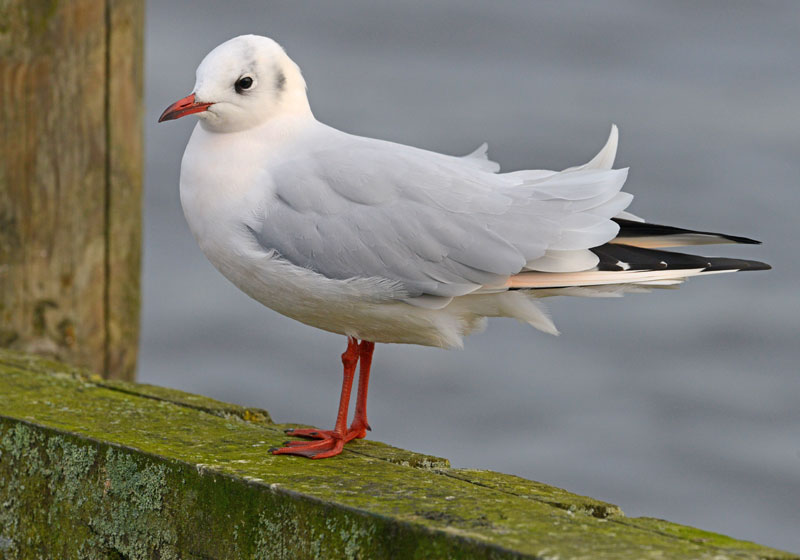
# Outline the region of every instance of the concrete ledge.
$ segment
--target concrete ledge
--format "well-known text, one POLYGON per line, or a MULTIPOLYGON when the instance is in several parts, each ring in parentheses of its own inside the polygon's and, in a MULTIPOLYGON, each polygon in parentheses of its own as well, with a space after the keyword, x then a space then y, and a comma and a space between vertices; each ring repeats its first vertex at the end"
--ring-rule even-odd
POLYGON ((267 454, 267 449, 285 440, 284 425, 274 424, 267 413, 159 387, 106 381, 65 365, 0 350, 0 557, 13 559, 44 558, 188 559, 337 558, 717 558, 790 559, 795 555, 660 520, 625 517, 616 506, 516 477, 491 472, 450 468, 446 459, 412 453, 367 440, 349 445, 341 457, 320 461, 267 454))

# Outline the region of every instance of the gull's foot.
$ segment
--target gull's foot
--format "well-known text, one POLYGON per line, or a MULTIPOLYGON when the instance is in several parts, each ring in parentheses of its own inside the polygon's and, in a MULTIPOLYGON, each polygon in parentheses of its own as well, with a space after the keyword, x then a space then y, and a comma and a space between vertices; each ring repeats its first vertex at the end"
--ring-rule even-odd
POLYGON ((327 437, 332 437, 333 433, 333 430, 322 430, 314 428, 310 428, 306 429, 287 429, 283 432, 292 437, 303 437, 317 439, 323 439, 327 437))
POLYGON ((348 429, 347 435, 350 439, 346 440, 349 441, 352 439, 362 439, 366 437, 367 431, 371 431, 371 427, 369 425, 366 420, 362 421, 355 419, 348 429))
POLYGON ((354 423, 343 437, 334 430, 322 430, 313 428, 301 429, 288 429, 284 431, 288 436, 310 438, 314 441, 290 441, 284 442, 283 447, 270 449, 271 454, 290 454, 315 459, 325 458, 337 455, 343 450, 344 444, 354 439, 366 437, 366 432, 370 427, 362 427, 354 423))
MULTIPOLYGON (((283 432, 292 437, 301 437, 315 439, 324 439, 337 437, 334 430, 322 430, 314 428, 306 429, 287 429, 283 432)), ((372 430, 368 425, 362 425, 354 422, 347 431, 344 437, 344 442, 346 443, 354 439, 358 439, 365 438, 367 430, 372 430)))
POLYGON ((313 441, 293 441, 285 442, 285 447, 269 449, 273 455, 285 454, 301 456, 312 459, 319 459, 331 457, 340 454, 343 449, 345 441, 343 438, 331 431, 317 431, 320 432, 328 432, 332 435, 323 436, 313 441))

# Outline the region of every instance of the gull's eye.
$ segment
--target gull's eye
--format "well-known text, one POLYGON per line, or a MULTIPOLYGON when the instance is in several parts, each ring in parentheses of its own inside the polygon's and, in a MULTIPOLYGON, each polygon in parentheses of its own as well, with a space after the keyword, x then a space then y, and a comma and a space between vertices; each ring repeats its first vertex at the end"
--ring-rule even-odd
POLYGON ((240 78, 235 82, 234 86, 237 93, 242 93, 242 92, 251 88, 253 84, 253 80, 250 76, 245 76, 240 78))

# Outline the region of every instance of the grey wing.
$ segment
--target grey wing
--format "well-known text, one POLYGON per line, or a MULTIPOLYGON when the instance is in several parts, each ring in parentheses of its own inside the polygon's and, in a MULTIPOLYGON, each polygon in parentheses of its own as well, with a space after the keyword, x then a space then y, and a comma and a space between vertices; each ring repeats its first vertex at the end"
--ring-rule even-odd
MULTIPOLYGON (((568 236, 572 227, 578 234, 609 218, 568 210, 589 195, 562 199, 552 194, 553 184, 526 188, 508 184, 498 176, 429 152, 379 145, 338 150, 321 150, 271 169, 275 192, 255 233, 260 244, 293 263, 333 279, 364 277, 384 278, 400 283, 410 298, 423 295, 454 297, 488 287, 505 287, 509 276, 520 272, 528 262, 544 256, 548 246, 568 236)), ((582 184, 581 191, 596 193, 582 184)))

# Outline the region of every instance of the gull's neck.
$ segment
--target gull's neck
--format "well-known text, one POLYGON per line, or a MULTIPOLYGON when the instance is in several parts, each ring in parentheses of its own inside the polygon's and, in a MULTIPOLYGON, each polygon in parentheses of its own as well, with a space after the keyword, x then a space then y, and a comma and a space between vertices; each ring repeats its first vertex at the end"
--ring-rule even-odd
POLYGON ((286 92, 282 97, 277 116, 287 116, 304 117, 312 119, 314 118, 307 95, 305 88, 298 88, 286 92))
POLYGON ((197 163, 202 166, 208 164, 213 160, 215 165, 237 163, 233 165, 252 165, 256 168, 261 168, 268 158, 279 157, 296 144, 299 140, 320 127, 326 128, 319 123, 309 109, 283 113, 255 126, 238 131, 222 132, 203 126, 203 120, 198 123, 187 147, 187 154, 203 154, 200 158, 204 163, 197 163))
POLYGON ((213 134, 239 134, 257 131, 268 130, 277 126, 278 128, 285 127, 289 122, 298 125, 314 122, 315 118, 312 112, 307 98, 304 91, 292 94, 287 94, 275 111, 267 115, 263 122, 247 128, 227 128, 214 121, 208 121, 201 117, 199 124, 204 131, 213 134))

